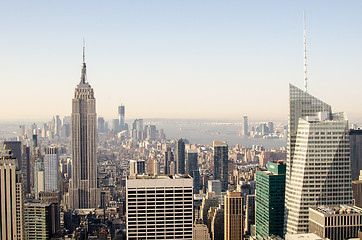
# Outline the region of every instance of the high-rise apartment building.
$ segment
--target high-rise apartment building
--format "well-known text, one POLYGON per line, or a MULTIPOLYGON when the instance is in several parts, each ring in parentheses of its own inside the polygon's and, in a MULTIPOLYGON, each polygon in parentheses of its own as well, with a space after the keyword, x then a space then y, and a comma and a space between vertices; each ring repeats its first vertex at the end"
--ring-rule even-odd
POLYGON ((187 239, 191 240, 193 236, 193 186, 192 179, 186 175, 180 175, 170 176, 161 175, 157 176, 146 176, 128 177, 126 181, 126 194, 127 240, 148 239, 187 239))
POLYGON ((23 230, 23 195, 22 188, 21 175, 20 171, 16 168, 16 159, 12 157, 10 153, 8 154, 4 154, 0 160, 0 239, 7 239, 20 240, 24 239, 23 230))
POLYGON ((243 136, 247 136, 249 135, 248 124, 248 118, 247 116, 243 116, 242 127, 242 134, 243 136))
POLYGON ((49 148, 45 148, 44 155, 44 190, 47 191, 55 191, 59 190, 58 183, 58 149, 55 147, 47 147, 49 148))
POLYGON ((228 187, 228 146, 225 142, 217 141, 213 141, 213 145, 214 163, 214 180, 219 180, 221 181, 222 191, 227 191, 228 187))
POLYGON ((259 171, 256 172, 256 214, 255 218, 256 230, 256 236, 258 240, 262 240, 272 235, 283 237, 284 223, 285 192, 286 164, 282 161, 276 161, 274 162, 268 162, 268 166, 267 170, 259 171))
POLYGON ((242 192, 227 192, 224 202, 224 240, 239 240, 243 238, 243 199, 241 193, 242 192))
POLYGON ((74 98, 72 101, 72 131, 71 135, 72 155, 72 178, 70 183, 69 196, 70 209, 96 208, 100 201, 100 192, 97 186, 97 125, 96 102, 93 89, 87 81, 86 74, 86 65, 84 57, 84 47, 83 49, 83 59, 81 80, 74 92, 74 98))
POLYGON ((333 113, 330 106, 297 87, 290 85, 288 146, 286 174, 285 225, 285 233, 304 233, 308 232, 308 208, 313 206, 328 205, 352 204, 352 196, 349 139, 348 128, 348 121, 344 113, 333 113))
POLYGON ((176 145, 176 163, 177 173, 180 174, 185 174, 185 143, 183 139, 178 139, 176 145))

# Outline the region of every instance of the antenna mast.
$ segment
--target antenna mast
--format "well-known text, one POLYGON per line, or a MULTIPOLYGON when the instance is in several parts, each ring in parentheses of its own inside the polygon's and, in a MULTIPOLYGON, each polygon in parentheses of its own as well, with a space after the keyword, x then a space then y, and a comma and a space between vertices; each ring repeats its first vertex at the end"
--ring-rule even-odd
POLYGON ((308 89, 308 85, 307 70, 307 58, 306 41, 306 14, 304 10, 303 14, 304 20, 304 83, 305 91, 306 93, 308 89))

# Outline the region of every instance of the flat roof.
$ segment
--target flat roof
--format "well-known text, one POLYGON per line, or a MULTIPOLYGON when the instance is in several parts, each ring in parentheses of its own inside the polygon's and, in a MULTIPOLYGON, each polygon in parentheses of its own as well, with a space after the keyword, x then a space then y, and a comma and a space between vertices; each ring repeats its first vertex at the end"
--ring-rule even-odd
POLYGON ((343 205, 335 206, 327 206, 321 205, 323 206, 313 207, 310 208, 321 213, 325 215, 330 215, 345 214, 349 214, 353 213, 358 214, 362 214, 362 209, 358 207, 354 206, 343 205))

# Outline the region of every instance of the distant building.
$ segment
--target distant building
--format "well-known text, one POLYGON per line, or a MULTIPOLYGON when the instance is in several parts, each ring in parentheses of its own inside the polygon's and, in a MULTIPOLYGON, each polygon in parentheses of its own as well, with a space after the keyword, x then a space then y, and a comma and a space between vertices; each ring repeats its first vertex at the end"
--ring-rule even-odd
POLYGON ((227 191, 228 187, 228 146, 225 142, 215 141, 213 142, 214 162, 214 180, 220 180, 221 182, 222 187, 222 191, 227 191))
POLYGON ((217 196, 221 195, 221 189, 222 191, 221 185, 221 181, 219 180, 209 180, 208 183, 208 192, 215 192, 216 197, 217 196))
POLYGON ((98 117, 98 127, 97 125, 98 132, 102 133, 106 131, 105 126, 105 121, 103 117, 98 117))
POLYGON ((204 224, 208 225, 208 217, 207 219, 209 209, 212 207, 216 207, 220 204, 218 204, 218 200, 216 197, 214 192, 207 192, 205 197, 203 198, 201 207, 200 208, 200 217, 203 221, 204 224))
POLYGON ((241 195, 241 192, 227 192, 227 195, 225 196, 224 205, 224 214, 225 218, 224 227, 224 240, 239 240, 243 238, 243 199, 241 195))
POLYGON ((309 208, 309 232, 314 233, 323 239, 327 238, 331 240, 347 239, 354 238, 358 238, 358 232, 362 227, 362 209, 354 206, 340 205, 342 206, 324 207, 326 206, 313 207, 309 208))
POLYGON ((156 138, 156 136, 157 130, 155 125, 148 125, 146 126, 145 127, 145 135, 147 140, 155 140, 156 138))
POLYGON ((248 124, 248 118, 247 116, 243 116, 242 127, 242 134, 243 136, 247 136, 249 135, 248 124))
POLYGON ((0 238, 6 240, 4 239, 9 239, 20 240, 24 239, 23 230, 23 195, 22 188, 21 175, 20 171, 16 167, 16 159, 9 154, 5 154, 0 160, 0 194, 1 192, 0 201, 0 238))
POLYGON ((143 160, 131 160, 129 161, 130 165, 130 176, 134 176, 138 174, 142 174, 146 173, 145 168, 145 161, 143 160))
POLYGON ((268 169, 265 171, 256 171, 256 213, 255 217, 256 231, 256 236, 258 240, 264 239, 272 235, 283 237, 284 219, 285 193, 286 165, 281 161, 268 162, 268 169))
POLYGON ((121 131, 125 130, 125 106, 123 105, 119 106, 118 107, 118 114, 119 126, 119 130, 121 131))
POLYGON ((120 130, 119 129, 119 125, 120 127, 119 123, 119 119, 113 119, 112 122, 112 129, 113 133, 117 134, 120 130))
POLYGON ((173 152, 172 152, 170 147, 167 147, 167 149, 165 153, 164 166, 165 164, 164 169, 164 174, 166 175, 170 175, 170 163, 174 161, 174 157, 173 152))
POLYGON ((192 179, 186 175, 178 175, 172 176, 161 175, 152 177, 146 176, 128 177, 126 181, 126 197, 127 235, 127 239, 131 240, 144 239, 192 239, 193 235, 193 186, 192 179))

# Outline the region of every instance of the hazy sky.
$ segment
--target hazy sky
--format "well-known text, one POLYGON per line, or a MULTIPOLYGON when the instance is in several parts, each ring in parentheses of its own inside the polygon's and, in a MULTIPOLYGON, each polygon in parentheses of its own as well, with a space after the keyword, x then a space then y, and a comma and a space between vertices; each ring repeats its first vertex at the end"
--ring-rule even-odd
POLYGON ((288 104, 288 83, 303 87, 303 9, 307 14, 307 33, 309 92, 332 105, 334 111, 345 111, 351 120, 362 119, 362 80, 362 1, 255 1, 231 0, 225 1, 197 0, 91 1, 0 1, 0 43, 1 119, 47 119, 54 115, 70 115, 74 89, 79 82, 82 53, 82 38, 86 39, 86 59, 88 70, 88 79, 95 91, 98 115, 108 119, 116 117, 118 104, 125 103, 127 118, 212 118, 235 119, 247 114, 250 119, 286 119, 288 104))

